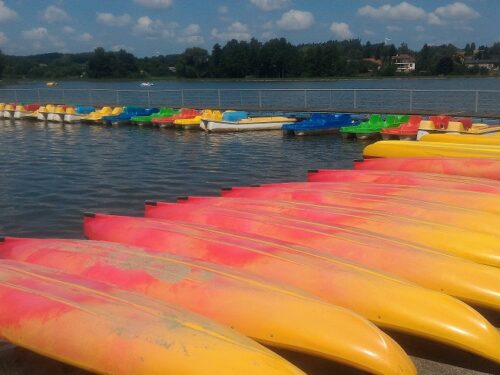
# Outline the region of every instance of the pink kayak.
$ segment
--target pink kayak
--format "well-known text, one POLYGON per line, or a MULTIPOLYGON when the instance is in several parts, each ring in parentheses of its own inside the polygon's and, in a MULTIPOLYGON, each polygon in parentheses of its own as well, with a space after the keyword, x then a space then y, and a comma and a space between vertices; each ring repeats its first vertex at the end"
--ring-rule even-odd
MULTIPOLYGON (((446 295, 405 283, 383 274, 353 266, 349 267, 337 261, 320 262, 313 257, 305 257, 303 253, 297 251, 285 257, 282 249, 276 248, 270 253, 273 248, 255 249, 254 241, 235 236, 229 237, 218 229, 191 225, 173 221, 103 215, 98 215, 91 217, 85 217, 84 228, 85 234, 88 238, 122 243, 144 247, 159 252, 195 257, 205 261, 231 266, 243 270, 306 290, 329 302, 349 308, 383 326, 440 341, 486 356, 497 361, 500 361, 500 350, 489 348, 490 343, 500 344, 500 335, 478 314, 464 304, 446 295), (478 349, 476 340, 468 341, 473 337, 483 337, 489 347, 478 349), (394 304, 386 303, 389 300, 398 302, 394 304), (430 306, 439 306, 438 310, 430 306)), ((191 211, 189 205, 178 205, 186 213, 191 211)))
POLYGON ((269 201, 251 202, 243 198, 220 198, 212 201, 211 205, 240 212, 253 212, 267 215, 270 220, 278 220, 284 217, 295 220, 298 224, 321 227, 323 231, 330 233, 338 233, 339 229, 347 228, 353 230, 363 231, 375 236, 379 234, 412 244, 431 248, 436 251, 466 258, 484 264, 495 266, 500 266, 500 245, 497 235, 455 227, 444 223, 435 223, 370 211, 332 207, 325 208, 303 203, 289 203, 284 207, 275 202, 269 201))
POLYGON ((306 182, 290 182, 288 183, 281 183, 261 185, 254 187, 240 187, 223 189, 223 196, 228 191, 234 191, 242 189, 253 189, 257 187, 276 187, 294 189, 304 189, 330 191, 333 196, 338 191, 343 191, 349 193, 358 193, 382 196, 389 198, 397 198, 406 200, 415 204, 422 202, 436 203, 465 209, 478 210, 489 212, 496 214, 500 214, 500 194, 492 193, 482 193, 452 189, 435 188, 424 186, 398 185, 390 184, 371 183, 325 182, 320 183, 306 182))
POLYGON ((308 177, 308 182, 328 182, 351 183, 372 183, 402 185, 420 186, 427 187, 482 192, 500 194, 500 182, 489 179, 426 173, 376 170, 314 170, 309 172, 308 177))
POLYGON ((494 213, 471 209, 465 209, 456 205, 450 205, 434 201, 428 202, 412 199, 387 196, 381 194, 355 193, 351 192, 347 189, 337 189, 333 187, 325 193, 320 184, 314 185, 310 188, 290 187, 285 184, 272 184, 249 188, 235 188, 223 191, 223 197, 242 198, 249 198, 269 200, 281 200, 289 202, 296 202, 309 203, 319 207, 347 209, 374 214, 406 218, 414 218, 432 225, 445 223, 459 228, 493 234, 500 235, 500 216, 494 213))

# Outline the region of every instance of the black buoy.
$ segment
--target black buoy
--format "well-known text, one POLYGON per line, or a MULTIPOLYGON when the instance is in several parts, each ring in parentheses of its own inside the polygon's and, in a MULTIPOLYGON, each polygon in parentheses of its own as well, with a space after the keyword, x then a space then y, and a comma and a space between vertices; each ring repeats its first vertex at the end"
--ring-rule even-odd
POLYGON ((232 189, 232 187, 222 187, 221 190, 224 191, 231 191, 232 189))
POLYGON ((94 218, 96 215, 95 213, 89 212, 84 212, 83 216, 86 217, 94 218))
POLYGON ((177 196, 177 201, 185 201, 189 199, 189 197, 187 196, 179 196, 178 198, 177 196))
POLYGON ((157 202, 155 201, 146 200, 145 203, 145 205, 154 206, 158 205, 157 204, 157 202))

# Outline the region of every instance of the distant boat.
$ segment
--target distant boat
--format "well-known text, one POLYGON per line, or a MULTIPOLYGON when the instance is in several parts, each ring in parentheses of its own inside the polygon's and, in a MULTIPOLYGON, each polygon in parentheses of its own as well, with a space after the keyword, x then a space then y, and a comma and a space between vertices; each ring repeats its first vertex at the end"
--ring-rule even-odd
POLYGON ((58 83, 53 81, 49 82, 48 83, 47 81, 46 86, 50 87, 54 87, 57 86, 58 83))
POLYGON ((142 87, 149 87, 154 86, 154 83, 150 82, 143 82, 139 85, 142 87))

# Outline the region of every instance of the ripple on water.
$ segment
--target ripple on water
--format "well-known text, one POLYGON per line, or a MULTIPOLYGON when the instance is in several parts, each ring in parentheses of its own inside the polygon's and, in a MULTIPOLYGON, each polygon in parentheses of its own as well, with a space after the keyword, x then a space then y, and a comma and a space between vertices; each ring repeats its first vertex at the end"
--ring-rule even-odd
POLYGON ((202 132, 153 129, 149 128, 46 124, 17 121, 0 121, 0 233, 18 236, 42 236, 81 237, 81 214, 85 211, 103 212, 128 215, 143 215, 143 200, 172 200, 181 195, 217 195, 222 187, 271 182, 304 180, 308 169, 321 168, 351 168, 353 159, 359 158, 364 144, 343 141, 337 137, 284 137, 280 131, 243 133, 206 134, 202 132))

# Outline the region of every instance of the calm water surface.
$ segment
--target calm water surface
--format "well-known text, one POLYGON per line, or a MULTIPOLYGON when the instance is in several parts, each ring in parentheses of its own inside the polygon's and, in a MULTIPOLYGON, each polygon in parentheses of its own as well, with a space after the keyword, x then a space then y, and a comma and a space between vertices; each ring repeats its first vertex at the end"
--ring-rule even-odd
MULTIPOLYGON (((453 78, 395 78, 373 79, 338 79, 314 81, 305 80, 265 81, 261 80, 257 81, 205 80, 172 80, 154 81, 154 86, 147 88, 140 88, 141 81, 108 81, 104 80, 88 81, 59 81, 57 88, 62 89, 110 89, 133 90, 140 89, 144 90, 211 89, 326 89, 394 89, 449 90, 500 90, 500 77, 462 78, 455 77, 453 78)), ((0 88, 12 89, 11 88, 21 89, 46 88, 46 81, 22 81, 17 84, 2 85, 0 88)))
POLYGON ((343 141, 337 136, 315 137, 284 137, 280 131, 239 133, 209 134, 195 131, 163 130, 151 128, 48 124, 16 121, 0 121, 0 234, 15 236, 46 236, 81 237, 81 214, 86 211, 131 215, 141 215, 144 200, 171 200, 182 195, 217 195, 221 187, 280 181, 304 180, 308 169, 321 168, 351 168, 353 159, 359 158, 365 144, 343 141))

